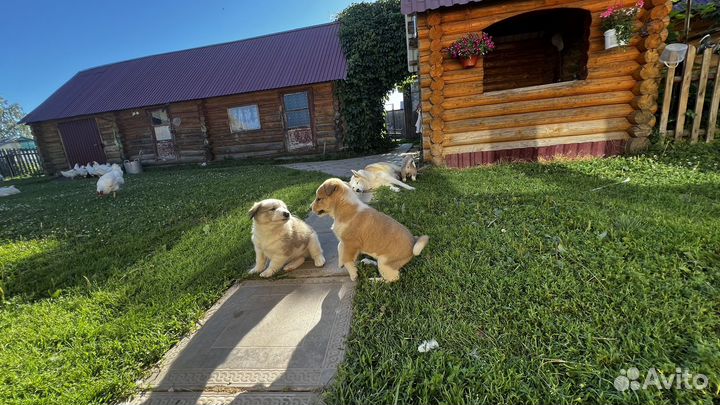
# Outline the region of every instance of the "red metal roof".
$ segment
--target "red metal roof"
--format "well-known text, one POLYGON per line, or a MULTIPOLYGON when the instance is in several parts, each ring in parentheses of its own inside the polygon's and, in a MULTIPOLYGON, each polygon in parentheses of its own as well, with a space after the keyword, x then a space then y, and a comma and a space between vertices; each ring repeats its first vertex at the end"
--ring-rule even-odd
POLYGON ((30 123, 191 100, 345 79, 347 72, 346 60, 339 39, 339 23, 330 23, 249 39, 151 56, 97 67, 79 72, 33 111, 23 118, 23 122, 30 123))
POLYGON ((439 8, 440 7, 447 7, 457 5, 461 5, 480 0, 401 0, 401 12, 406 15, 415 13, 419 13, 439 8))

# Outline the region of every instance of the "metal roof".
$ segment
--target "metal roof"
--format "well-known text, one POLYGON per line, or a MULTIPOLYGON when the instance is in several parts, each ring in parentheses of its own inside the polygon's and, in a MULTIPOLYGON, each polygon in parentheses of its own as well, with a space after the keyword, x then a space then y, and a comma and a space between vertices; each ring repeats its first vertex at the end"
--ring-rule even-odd
POLYGON ((22 122, 29 123, 191 100, 345 79, 347 74, 346 60, 339 39, 339 23, 335 22, 243 40, 145 57, 101 66, 79 72, 34 110, 23 118, 22 122))
POLYGON ((415 13, 419 13, 443 7, 447 7, 457 5, 462 5, 479 0, 401 0, 401 12, 406 15, 415 13))

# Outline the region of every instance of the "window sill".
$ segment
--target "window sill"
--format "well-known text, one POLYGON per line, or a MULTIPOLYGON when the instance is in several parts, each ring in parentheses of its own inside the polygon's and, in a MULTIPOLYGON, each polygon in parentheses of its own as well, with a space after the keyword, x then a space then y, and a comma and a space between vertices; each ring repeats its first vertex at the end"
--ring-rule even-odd
POLYGON ((532 90, 549 90, 562 89, 577 86, 582 83, 587 81, 587 79, 582 80, 577 78, 576 80, 532 86, 514 88, 481 93, 482 95, 495 96, 501 96, 505 94, 515 94, 519 92, 527 91, 532 90))

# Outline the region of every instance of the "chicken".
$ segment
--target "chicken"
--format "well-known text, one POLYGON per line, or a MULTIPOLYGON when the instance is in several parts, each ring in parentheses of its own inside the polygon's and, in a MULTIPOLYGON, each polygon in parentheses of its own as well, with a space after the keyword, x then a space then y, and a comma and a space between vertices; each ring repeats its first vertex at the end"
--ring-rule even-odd
MULTIPOLYGON (((94 165, 88 163, 85 167, 89 176, 99 176, 99 175, 96 170, 94 165)), ((97 164, 97 162, 92 162, 95 164, 97 164)))
POLYGON ((100 197, 111 194, 112 193, 114 198, 116 196, 116 192, 124 185, 124 181, 122 168, 116 164, 111 165, 111 171, 103 175, 98 179, 97 184, 97 195, 100 197))
POLYGON ((112 170, 112 166, 108 164, 103 164, 103 165, 96 163, 98 162, 93 162, 93 169, 96 173, 97 176, 101 176, 105 174, 110 172, 112 170))
POLYGON ((88 173, 85 167, 86 166, 78 166, 80 165, 76 163, 73 169, 77 174, 77 175, 82 177, 86 177, 88 173))
POLYGON ((8 187, 0 187, 0 197, 3 197, 12 195, 20 193, 20 189, 19 191, 15 186, 10 186, 8 187))
POLYGON ((78 176, 78 173, 73 169, 69 169, 71 170, 64 171, 60 171, 60 172, 63 177, 70 178, 74 178, 78 176))

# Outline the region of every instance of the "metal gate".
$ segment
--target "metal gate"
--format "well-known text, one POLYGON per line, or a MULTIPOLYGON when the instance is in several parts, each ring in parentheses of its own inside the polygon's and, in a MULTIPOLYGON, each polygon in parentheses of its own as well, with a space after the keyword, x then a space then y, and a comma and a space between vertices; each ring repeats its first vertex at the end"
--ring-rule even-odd
POLYGON ((102 163, 106 162, 106 157, 98 128, 94 119, 83 119, 74 121, 59 123, 58 127, 62 140, 69 166, 71 167, 77 164, 84 165, 90 162, 96 161, 102 163))

